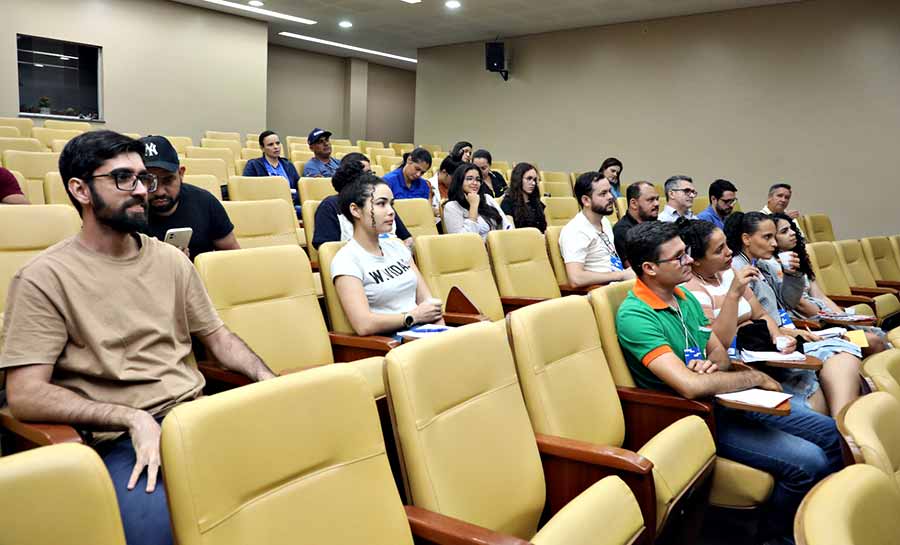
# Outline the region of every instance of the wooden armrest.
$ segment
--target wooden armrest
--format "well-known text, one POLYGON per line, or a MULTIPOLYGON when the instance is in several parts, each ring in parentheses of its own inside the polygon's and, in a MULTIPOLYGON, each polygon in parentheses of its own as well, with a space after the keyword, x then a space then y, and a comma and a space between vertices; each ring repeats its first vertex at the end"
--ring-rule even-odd
POLYGON ((715 438, 715 421, 711 403, 687 399, 671 393, 630 387, 616 387, 624 412, 626 434, 624 446, 632 450, 637 450, 664 428, 686 416, 697 415, 705 421, 711 433, 715 438))
POLYGON ((319 270, 319 266, 318 262, 314 261, 310 261, 310 265, 313 272, 318 272, 319 270))
POLYGON ((888 288, 892 289, 896 291, 900 290, 900 282, 896 281, 882 280, 876 280, 876 286, 883 288, 888 288))
POLYGON ((16 437, 13 441, 15 450, 24 450, 30 448, 65 443, 83 443, 83 439, 75 429, 69 425, 25 422, 17 419, 12 415, 8 408, 4 408, 0 413, 0 425, 16 437))
POLYGON ((568 295, 583 295, 587 294, 594 289, 603 286, 601 285, 575 286, 571 284, 561 284, 559 287, 560 291, 563 296, 568 295))
POLYGON ((349 362, 376 356, 383 356, 392 349, 400 345, 400 341, 384 336, 360 336, 329 332, 329 337, 332 347, 335 362, 349 362))
POLYGON ((828 295, 829 298, 836 303, 843 306, 851 306, 857 304, 867 304, 871 305, 875 303, 871 297, 860 295, 828 295))
POLYGON ((807 328, 811 330, 819 330, 823 328, 822 324, 816 321, 800 319, 792 319, 793 323, 799 328, 807 328))
POLYGON ((251 384, 253 380, 239 373, 225 369, 213 361, 201 361, 196 363, 198 368, 208 382, 213 382, 226 385, 226 389, 251 384))
POLYGON ((521 297, 501 296, 501 303, 505 313, 511 312, 519 308, 538 303, 546 300, 546 298, 528 297, 521 297))
POLYGON ((472 314, 452 312, 444 312, 443 317, 446 324, 456 326, 463 325, 485 321, 489 321, 488 317, 482 314, 472 314))
POLYGON ((597 445, 581 441, 535 433, 538 449, 541 455, 547 489, 545 515, 550 517, 567 505, 579 494, 600 480, 611 475, 618 476, 629 486, 641 509, 648 543, 652 543, 656 527, 656 498, 652 462, 637 453, 617 447, 597 445))
POLYGON ((855 287, 855 286, 850 288, 852 294, 857 295, 872 297, 883 294, 888 294, 897 295, 899 290, 889 288, 885 288, 855 287))
POLYGON ((531 545, 527 541, 466 522, 414 506, 404 506, 412 534, 417 538, 415 543, 429 543, 445 545, 531 545))

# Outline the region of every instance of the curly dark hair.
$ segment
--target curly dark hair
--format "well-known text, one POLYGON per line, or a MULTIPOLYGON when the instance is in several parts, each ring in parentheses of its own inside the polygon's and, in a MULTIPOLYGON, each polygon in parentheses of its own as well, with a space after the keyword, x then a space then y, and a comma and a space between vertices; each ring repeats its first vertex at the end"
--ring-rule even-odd
POLYGON ((776 230, 778 220, 784 221, 788 222, 796 237, 797 242, 794 248, 789 250, 798 254, 800 262, 800 271, 807 275, 810 280, 815 280, 815 276, 806 246, 806 241, 795 222, 791 217, 783 213, 775 213, 771 215, 776 221, 776 230))
POLYGON ((718 227, 713 223, 702 220, 691 220, 680 216, 675 223, 678 227, 679 235, 695 260, 704 258, 712 235, 718 227))

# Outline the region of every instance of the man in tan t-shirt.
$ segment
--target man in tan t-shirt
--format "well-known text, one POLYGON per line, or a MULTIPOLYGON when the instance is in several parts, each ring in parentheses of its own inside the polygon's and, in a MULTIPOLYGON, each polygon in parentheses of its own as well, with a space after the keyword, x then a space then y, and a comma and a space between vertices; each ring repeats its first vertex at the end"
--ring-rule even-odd
POLYGON ((145 169, 142 159, 144 144, 108 130, 84 133, 67 144, 58 164, 70 198, 83 217, 82 233, 55 245, 26 264, 11 281, 4 325, 5 341, 0 359, 0 369, 7 369, 7 395, 10 410, 18 419, 69 424, 90 431, 128 431, 125 435, 97 434, 95 444, 109 471, 116 491, 128 545, 173 543, 163 483, 157 483, 160 460, 160 420, 173 406, 200 397, 204 382, 191 357, 191 335, 195 335, 223 366, 258 381, 273 377, 273 373, 218 317, 191 262, 177 248, 138 233, 147 225, 148 191, 154 191, 158 180, 145 169))

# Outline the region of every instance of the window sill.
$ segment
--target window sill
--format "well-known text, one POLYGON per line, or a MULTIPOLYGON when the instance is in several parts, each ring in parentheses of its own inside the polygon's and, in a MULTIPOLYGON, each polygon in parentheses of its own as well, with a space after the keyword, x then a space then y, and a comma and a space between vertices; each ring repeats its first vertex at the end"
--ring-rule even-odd
POLYGON ((25 112, 19 112, 18 117, 49 119, 54 119, 70 121, 84 121, 90 123, 98 123, 105 124, 105 119, 86 119, 75 116, 71 116, 52 114, 45 114, 25 112))

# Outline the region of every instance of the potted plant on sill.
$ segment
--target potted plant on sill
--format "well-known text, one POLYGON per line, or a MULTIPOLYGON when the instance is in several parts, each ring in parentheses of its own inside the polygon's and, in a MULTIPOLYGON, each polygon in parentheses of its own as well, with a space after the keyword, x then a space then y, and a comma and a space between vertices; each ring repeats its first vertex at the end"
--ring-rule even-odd
POLYGON ((38 105, 41 114, 48 115, 51 113, 50 107, 51 103, 49 96, 43 96, 39 98, 38 105))

